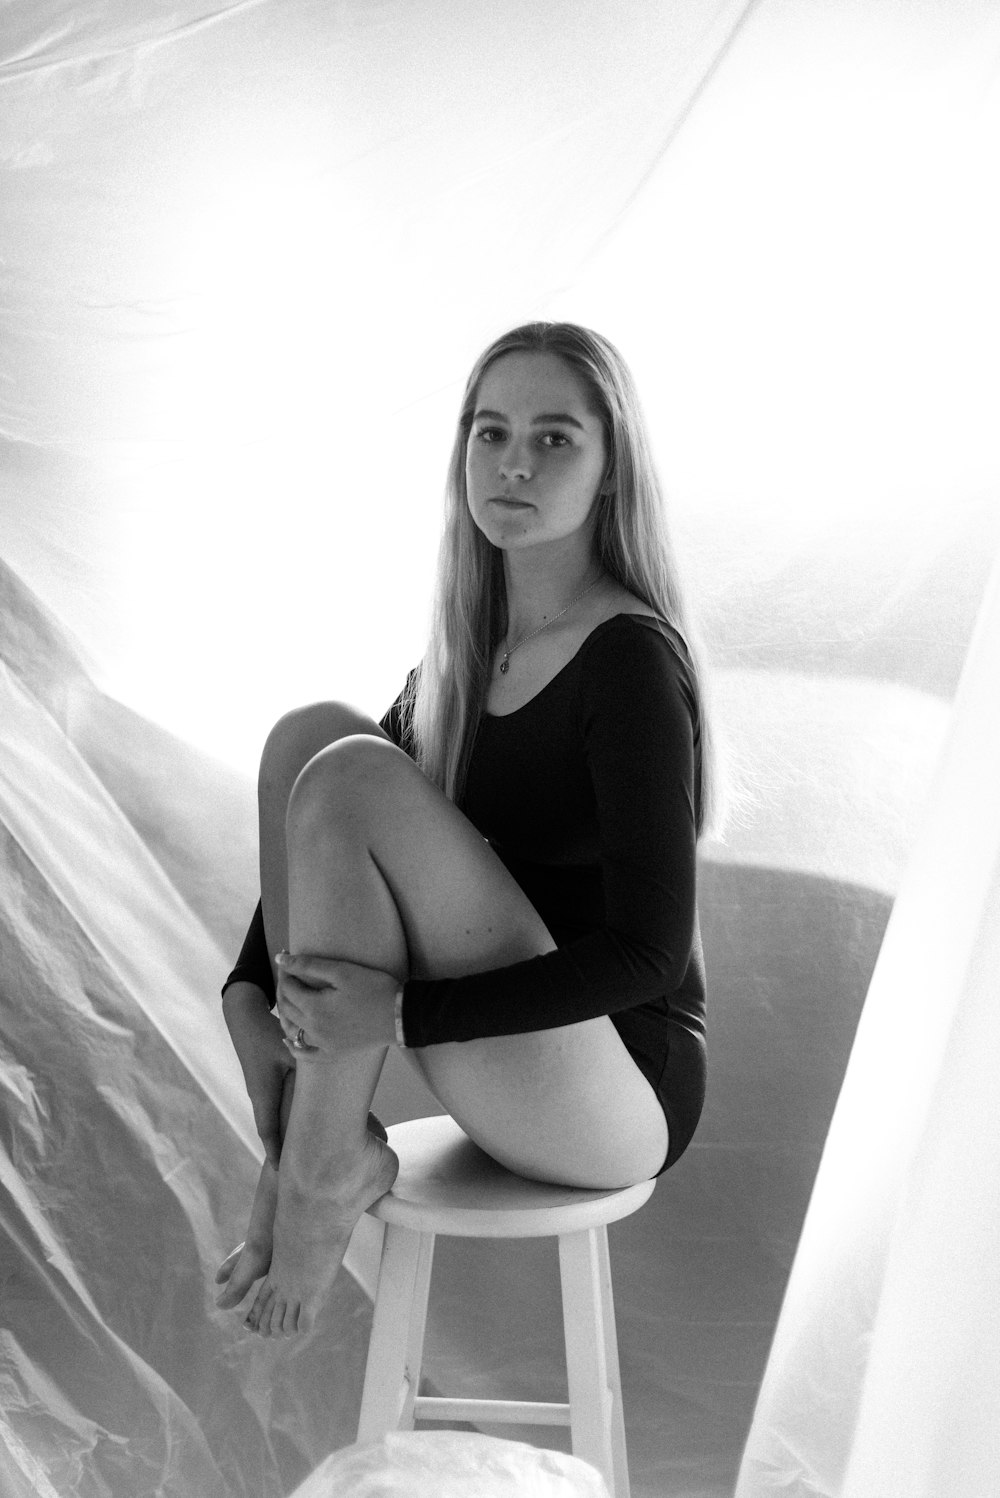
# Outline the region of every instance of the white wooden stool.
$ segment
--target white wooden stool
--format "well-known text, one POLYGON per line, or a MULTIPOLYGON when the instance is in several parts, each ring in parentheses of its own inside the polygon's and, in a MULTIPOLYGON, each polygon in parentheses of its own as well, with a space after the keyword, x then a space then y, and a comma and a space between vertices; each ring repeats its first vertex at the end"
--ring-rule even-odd
POLYGON ((368 1210, 385 1228, 357 1441, 371 1441, 394 1429, 412 1430, 415 1419, 570 1426, 573 1453, 601 1471, 613 1498, 630 1498, 606 1224, 628 1216, 647 1201, 656 1185, 653 1179, 624 1189, 582 1190, 534 1182, 510 1173, 472 1143, 450 1116, 418 1119, 388 1128, 389 1142, 400 1158, 400 1170, 393 1188, 368 1210), (418 1392, 434 1242, 437 1234, 479 1238, 558 1237, 569 1396, 569 1404, 420 1396, 418 1392))

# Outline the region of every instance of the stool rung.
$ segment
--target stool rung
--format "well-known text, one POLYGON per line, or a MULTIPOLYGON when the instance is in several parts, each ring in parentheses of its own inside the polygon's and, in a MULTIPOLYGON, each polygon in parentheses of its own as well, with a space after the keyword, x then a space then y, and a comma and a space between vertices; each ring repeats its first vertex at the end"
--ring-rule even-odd
POLYGON ((523 1402, 487 1399, 417 1396, 414 1403, 413 1418, 428 1420, 465 1420, 475 1423, 505 1423, 570 1426, 570 1405, 561 1403, 523 1402))

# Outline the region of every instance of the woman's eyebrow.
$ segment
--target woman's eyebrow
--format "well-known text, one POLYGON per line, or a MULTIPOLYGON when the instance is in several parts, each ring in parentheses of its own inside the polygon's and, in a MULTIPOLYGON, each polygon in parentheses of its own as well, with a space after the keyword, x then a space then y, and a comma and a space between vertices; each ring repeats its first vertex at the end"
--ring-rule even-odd
MULTIPOLYGON (((556 422, 570 425, 584 431, 583 424, 574 417, 566 413, 542 413, 531 420, 533 425, 556 422)), ((503 413, 486 409, 480 409, 475 412, 474 420, 489 419, 504 421, 509 420, 503 413)))

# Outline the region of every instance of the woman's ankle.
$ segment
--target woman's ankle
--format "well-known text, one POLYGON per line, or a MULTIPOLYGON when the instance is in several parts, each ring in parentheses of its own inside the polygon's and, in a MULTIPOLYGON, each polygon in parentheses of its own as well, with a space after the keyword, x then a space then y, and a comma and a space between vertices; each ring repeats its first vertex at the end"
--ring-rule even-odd
POLYGON ((367 1154, 370 1143, 385 1147, 380 1140, 363 1126, 338 1133, 336 1140, 317 1141, 314 1135, 302 1151, 287 1142, 283 1152, 279 1177, 282 1186, 298 1193, 322 1192, 326 1196, 339 1184, 348 1180, 357 1174, 367 1154))

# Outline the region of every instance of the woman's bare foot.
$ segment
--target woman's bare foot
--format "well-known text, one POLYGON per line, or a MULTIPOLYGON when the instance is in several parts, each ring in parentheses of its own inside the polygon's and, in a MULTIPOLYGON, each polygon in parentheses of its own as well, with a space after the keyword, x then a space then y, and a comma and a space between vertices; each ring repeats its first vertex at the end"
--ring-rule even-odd
POLYGON ((295 1179, 290 1169, 280 1173, 278 1213, 274 1224, 273 1251, 266 1278, 245 1321, 246 1326, 264 1336, 292 1334, 309 1330, 318 1311, 327 1299, 349 1243, 354 1226, 367 1207, 392 1188, 398 1169, 398 1157, 384 1141, 369 1131, 361 1152, 335 1171, 335 1180, 318 1188, 295 1179))
MULTIPOLYGON (((223 1310, 235 1308, 258 1280, 266 1274, 271 1264, 274 1222, 278 1201, 278 1172, 265 1158, 252 1205, 246 1240, 231 1252, 219 1267, 214 1281, 227 1287, 216 1297, 216 1305, 223 1310)), ((374 1114, 368 1113, 367 1130, 383 1142, 387 1139, 385 1128, 374 1114)))
POLYGON ((216 1273, 215 1282, 226 1286, 216 1297, 216 1305, 222 1309, 231 1309, 237 1306, 258 1279, 267 1274, 271 1262, 274 1220, 278 1202, 278 1170, 265 1158, 252 1204, 246 1240, 230 1253, 216 1273))

